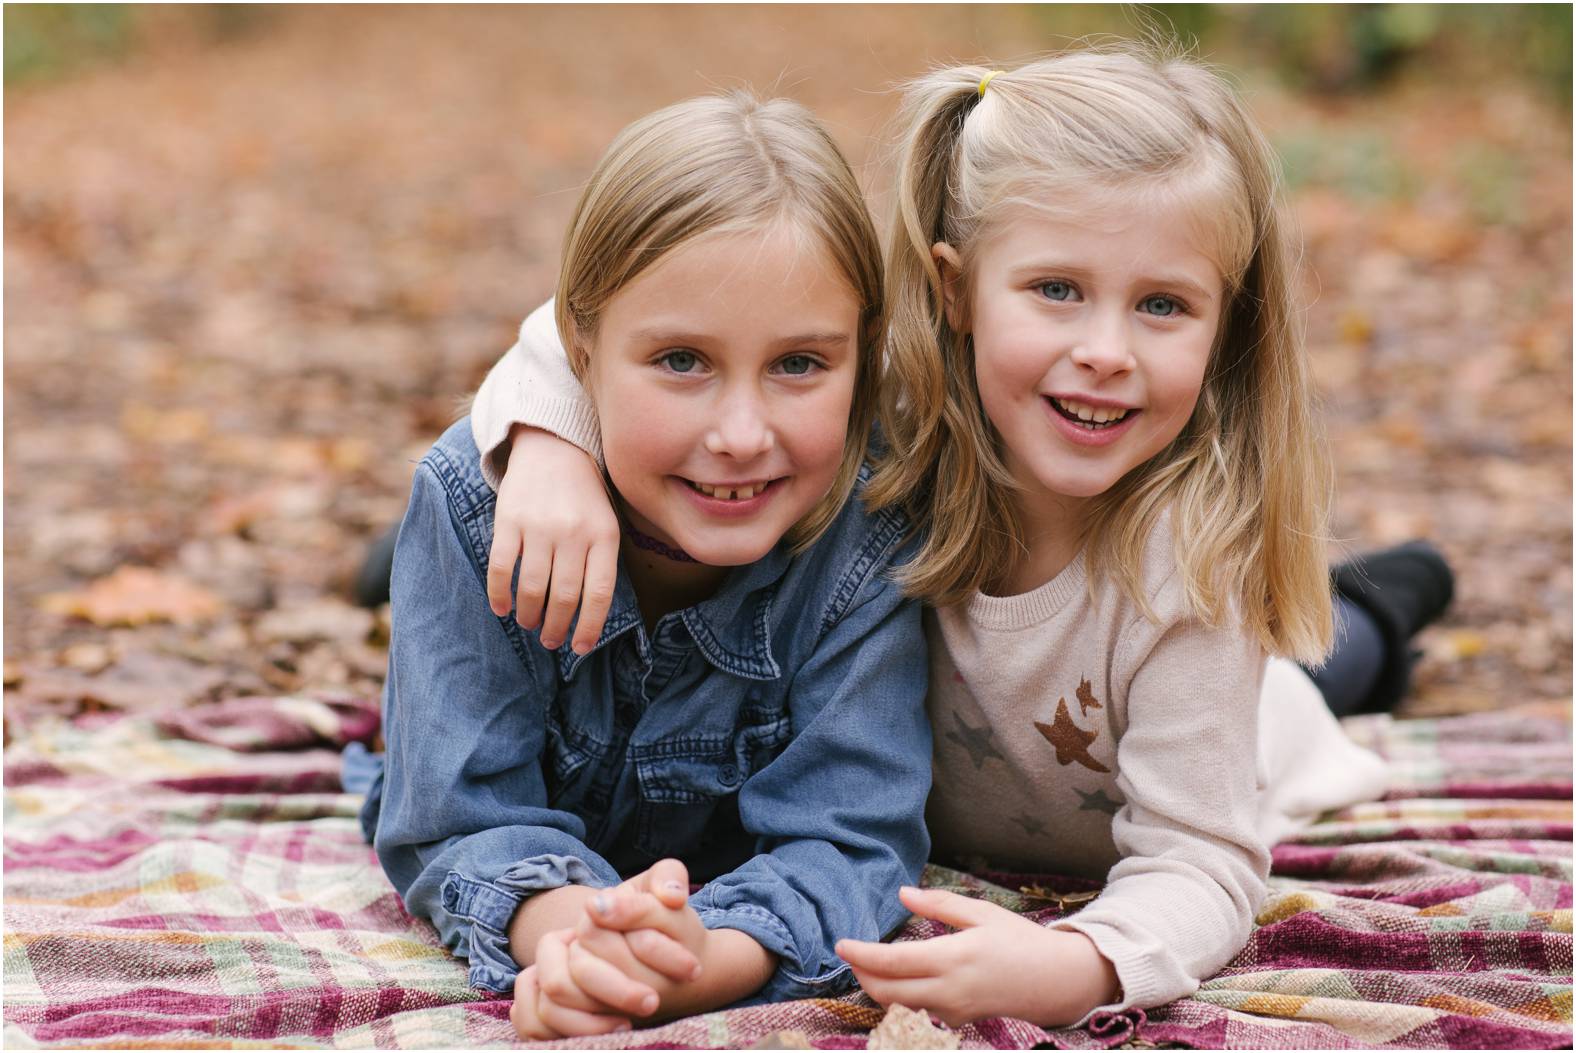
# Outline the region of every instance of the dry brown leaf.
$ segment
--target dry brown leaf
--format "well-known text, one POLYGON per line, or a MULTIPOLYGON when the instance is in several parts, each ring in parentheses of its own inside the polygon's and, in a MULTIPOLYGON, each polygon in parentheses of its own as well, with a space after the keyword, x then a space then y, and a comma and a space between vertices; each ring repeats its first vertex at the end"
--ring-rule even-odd
POLYGON ((212 593, 181 578, 148 568, 127 566, 79 590, 46 595, 39 601, 46 610, 62 616, 81 618, 101 626, 138 625, 166 621, 189 625, 209 620, 221 613, 222 605, 212 593))
POLYGON ((871 1033, 867 1045, 868 1050, 959 1049, 959 1039, 955 1033, 937 1028, 931 1021, 927 1012, 895 1004, 890 1007, 880 1023, 871 1033))

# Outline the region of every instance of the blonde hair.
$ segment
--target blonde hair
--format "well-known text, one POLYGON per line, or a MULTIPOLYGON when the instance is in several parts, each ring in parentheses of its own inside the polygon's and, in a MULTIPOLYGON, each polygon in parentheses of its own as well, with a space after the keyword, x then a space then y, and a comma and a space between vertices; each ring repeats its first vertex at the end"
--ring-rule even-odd
POLYGON ((879 238, 853 171, 827 132, 806 108, 788 99, 759 100, 746 92, 692 98, 651 113, 627 126, 606 150, 579 199, 564 244, 556 302, 556 323, 576 376, 584 382, 588 361, 587 343, 594 338, 605 306, 618 291, 669 252, 702 235, 761 230, 783 222, 807 239, 816 237, 837 264, 860 305, 857 370, 844 457, 830 491, 787 534, 796 551, 809 546, 831 524, 851 494, 866 452, 877 401, 879 341, 884 328, 883 269, 879 238))
POLYGON ((1013 209, 1069 201, 1071 207, 1153 194, 1205 209, 1227 295, 1199 399, 1190 420, 1171 444, 1091 502, 1085 529, 1091 583, 1112 578, 1147 613, 1140 575, 1143 546, 1167 509, 1171 512, 1176 558, 1193 612, 1211 626, 1234 617, 1269 650, 1311 661, 1326 653, 1333 627, 1324 543, 1332 479, 1293 298, 1295 243, 1281 209, 1277 158, 1224 78, 1194 61, 1127 44, 1069 52, 998 74, 980 91, 988 67, 964 66, 935 71, 906 86, 895 220, 889 236, 887 381, 879 416, 888 447, 866 495, 872 506, 904 505, 926 536, 904 579, 911 592, 935 604, 955 604, 999 577, 1025 547, 1013 497, 1017 486, 1001 460, 1000 439, 981 406, 966 318, 949 326, 933 243, 948 242, 963 259, 954 302, 966 305, 974 250, 1013 209))

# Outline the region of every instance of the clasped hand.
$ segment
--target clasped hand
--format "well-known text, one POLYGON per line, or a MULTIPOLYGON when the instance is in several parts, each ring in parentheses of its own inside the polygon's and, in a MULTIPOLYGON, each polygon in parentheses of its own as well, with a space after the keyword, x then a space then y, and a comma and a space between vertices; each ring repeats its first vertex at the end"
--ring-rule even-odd
POLYGON ((537 943, 534 963, 517 977, 511 1020, 521 1038, 539 1040, 620 1032, 657 1015, 668 997, 699 978, 707 932, 695 911, 688 905, 688 875, 681 861, 663 860, 642 874, 587 900, 582 917, 571 927, 547 932, 537 943))

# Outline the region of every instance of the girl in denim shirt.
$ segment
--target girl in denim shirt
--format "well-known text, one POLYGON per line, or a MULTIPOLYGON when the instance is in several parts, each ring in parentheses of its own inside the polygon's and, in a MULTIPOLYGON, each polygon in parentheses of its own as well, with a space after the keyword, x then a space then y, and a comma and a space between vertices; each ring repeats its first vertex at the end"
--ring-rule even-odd
POLYGON ((907 917, 896 890, 917 879, 929 847, 923 821, 932 743, 923 707, 927 663, 918 607, 890 579, 910 529, 899 511, 869 515, 857 499, 876 398, 876 343, 883 327, 879 244, 852 172, 824 130, 797 104, 731 95, 682 102, 634 123, 613 142, 582 195, 565 242, 555 318, 577 376, 591 395, 623 538, 604 628, 577 650, 488 611, 485 599, 496 504, 467 420, 452 426, 420 463, 394 557, 390 667, 383 701, 387 751, 361 816, 383 866, 411 913, 432 921, 446 945, 469 962, 472 985, 515 994, 514 1021, 524 1038, 595 1034, 736 1002, 833 994, 852 980, 833 948, 839 937, 882 938, 907 917))

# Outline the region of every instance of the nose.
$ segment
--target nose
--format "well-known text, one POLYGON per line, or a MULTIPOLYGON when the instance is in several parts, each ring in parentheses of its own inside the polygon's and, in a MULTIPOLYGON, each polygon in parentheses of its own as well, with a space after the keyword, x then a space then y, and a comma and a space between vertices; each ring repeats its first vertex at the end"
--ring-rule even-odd
POLYGON ((705 442, 707 452, 741 461, 749 461, 771 451, 775 444, 774 429, 758 392, 747 390, 730 391, 724 398, 712 427, 707 431, 705 442))
POLYGON ((1104 312, 1092 319, 1089 327, 1081 336, 1071 355, 1074 363, 1101 377, 1117 375, 1132 370, 1135 364, 1130 343, 1130 336, 1126 312, 1104 312))

